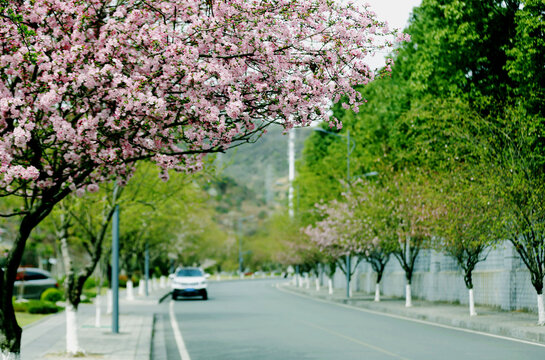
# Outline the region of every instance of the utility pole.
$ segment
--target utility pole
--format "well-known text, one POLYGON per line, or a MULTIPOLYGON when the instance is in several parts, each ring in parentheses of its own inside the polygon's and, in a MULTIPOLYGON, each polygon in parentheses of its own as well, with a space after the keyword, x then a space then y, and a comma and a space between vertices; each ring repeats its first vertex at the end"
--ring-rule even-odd
POLYGON ((112 332, 116 334, 119 333, 119 205, 116 205, 115 208, 112 221, 112 271, 111 280, 112 292, 112 332))
POLYGON ((290 218, 293 219, 294 215, 294 205, 293 201, 294 197, 294 193, 293 182, 295 178, 295 143, 296 137, 295 132, 295 128, 293 128, 289 131, 288 140, 288 162, 289 166, 288 173, 288 180, 289 184, 288 195, 288 213, 290 218))

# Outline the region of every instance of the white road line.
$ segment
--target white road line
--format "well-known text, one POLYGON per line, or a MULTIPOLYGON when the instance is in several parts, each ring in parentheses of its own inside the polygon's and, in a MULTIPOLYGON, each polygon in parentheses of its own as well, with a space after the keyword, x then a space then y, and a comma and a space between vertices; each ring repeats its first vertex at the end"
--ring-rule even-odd
POLYGON ((174 335, 181 359, 182 360, 191 360, 186 347, 180 330, 174 314, 174 308, 173 310, 174 301, 170 299, 169 310, 170 320, 174 335))
POLYGON ((290 291, 282 288, 277 283, 276 288, 281 291, 297 296, 311 299, 315 301, 335 305, 346 308, 359 311, 387 317, 399 319, 433 326, 480 335, 505 340, 541 347, 545 348, 545 344, 538 343, 520 339, 499 335, 487 333, 469 329, 460 328, 443 324, 436 323, 424 320, 416 319, 399 315, 391 314, 357 307, 352 305, 342 304, 336 302, 315 298, 314 297, 290 291))
POLYGON ((304 321, 301 322, 310 326, 314 327, 331 334, 337 336, 366 347, 372 349, 376 351, 390 356, 402 360, 410 360, 397 354, 391 352, 387 350, 360 340, 343 334, 324 327, 322 327, 316 324, 304 321))

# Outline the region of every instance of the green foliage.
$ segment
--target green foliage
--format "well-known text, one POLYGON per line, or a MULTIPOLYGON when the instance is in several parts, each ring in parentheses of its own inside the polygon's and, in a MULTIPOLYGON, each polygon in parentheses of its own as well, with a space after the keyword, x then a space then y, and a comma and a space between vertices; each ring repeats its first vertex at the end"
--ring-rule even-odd
POLYGON ((28 304, 28 312, 32 314, 49 314, 58 312, 60 308, 58 307, 53 303, 48 301, 44 301, 30 300, 28 304))
POLYGON ((64 293, 59 290, 55 288, 51 288, 47 289, 42 293, 40 298, 42 301, 46 301, 50 302, 55 303, 64 299, 64 293))
POLYGON ((15 312, 28 312, 28 302, 24 301, 16 301, 16 299, 14 296, 12 300, 13 304, 13 307, 15 312))
POLYGON ((545 74, 543 70, 545 67, 545 19, 543 15, 545 12, 545 2, 542 0, 528 0, 523 1, 524 7, 517 12, 516 17, 516 34, 514 37, 514 46, 506 51, 509 59, 506 67, 510 76, 517 84, 515 91, 518 96, 524 97, 525 105, 531 113, 545 117, 545 74))
POLYGON ((16 301, 15 298, 12 299, 15 312, 27 312, 33 314, 47 314, 56 313, 63 308, 56 306, 54 302, 43 300, 16 301))
POLYGON ((84 290, 82 294, 82 302, 85 303, 89 303, 92 301, 90 300, 94 298, 97 296, 96 289, 90 289, 88 290, 84 290))
POLYGON ((250 256, 245 257, 245 263, 254 269, 275 268, 279 264, 285 265, 300 264, 306 262, 310 254, 306 251, 310 248, 300 232, 300 225, 296 219, 292 219, 285 213, 275 213, 258 226, 256 231, 249 235, 243 237, 243 243, 244 249, 250 256))
POLYGON ((89 289, 94 288, 97 286, 97 280, 93 277, 88 277, 83 286, 84 291, 85 290, 89 289))

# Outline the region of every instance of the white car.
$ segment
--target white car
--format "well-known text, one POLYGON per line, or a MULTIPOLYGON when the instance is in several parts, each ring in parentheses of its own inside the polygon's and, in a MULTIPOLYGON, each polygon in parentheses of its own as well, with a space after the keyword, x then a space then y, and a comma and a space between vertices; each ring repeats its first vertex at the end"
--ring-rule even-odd
POLYGON ((180 268, 171 276, 172 284, 171 286, 172 290, 172 299, 176 300, 178 296, 188 297, 189 296, 202 296, 203 300, 208 300, 206 276, 202 270, 198 268, 180 268))

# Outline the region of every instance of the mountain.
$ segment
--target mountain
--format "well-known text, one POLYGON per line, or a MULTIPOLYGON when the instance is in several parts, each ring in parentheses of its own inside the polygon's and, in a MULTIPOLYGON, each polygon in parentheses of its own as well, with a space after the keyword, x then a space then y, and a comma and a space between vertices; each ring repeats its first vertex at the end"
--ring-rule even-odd
MULTIPOLYGON (((279 126, 271 126, 266 134, 259 139, 255 143, 245 144, 233 149, 228 150, 225 154, 218 156, 215 163, 222 175, 230 177, 235 181, 253 191, 260 200, 264 200, 268 205, 277 202, 281 202, 287 197, 288 175, 288 135, 283 133, 283 129, 279 126)), ((295 154, 295 159, 300 158, 304 142, 311 130, 299 128, 291 131, 296 131, 295 154)))

